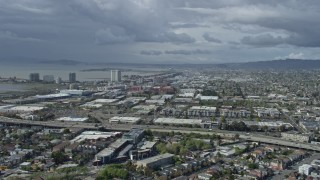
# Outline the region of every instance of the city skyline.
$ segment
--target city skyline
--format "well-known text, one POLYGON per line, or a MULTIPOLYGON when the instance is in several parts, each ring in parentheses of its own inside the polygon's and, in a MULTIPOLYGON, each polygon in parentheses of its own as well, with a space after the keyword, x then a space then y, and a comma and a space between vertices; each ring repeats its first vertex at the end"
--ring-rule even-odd
POLYGON ((255 61, 292 58, 293 59, 319 59, 319 49, 320 41, 316 38, 320 34, 317 30, 320 3, 316 1, 296 1, 290 0, 280 1, 253 1, 249 0, 221 1, 158 0, 100 1, 74 1, 62 2, 49 0, 45 1, 33 0, 25 1, 0 1, 1 8, 0 49, 0 62, 10 61, 14 59, 22 59, 31 58, 47 60, 70 59, 86 62, 156 63, 215 63, 255 61))

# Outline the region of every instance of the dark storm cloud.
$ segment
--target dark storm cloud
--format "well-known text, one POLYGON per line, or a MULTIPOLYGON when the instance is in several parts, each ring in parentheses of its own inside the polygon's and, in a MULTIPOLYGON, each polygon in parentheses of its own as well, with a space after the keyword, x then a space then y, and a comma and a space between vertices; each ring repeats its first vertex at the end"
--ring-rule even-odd
POLYGON ((132 60, 136 61, 144 55, 153 55, 156 61, 169 60, 172 55, 186 55, 203 59, 211 59, 211 52, 203 49, 211 48, 220 59, 246 59, 250 56, 255 56, 259 59, 269 59, 276 56, 283 57, 293 53, 303 53, 307 58, 309 54, 319 55, 320 41, 320 18, 320 1, 316 0, 299 1, 295 0, 271 0, 267 1, 257 0, 217 0, 213 1, 207 0, 73 0, 66 1, 58 0, 0 0, 0 56, 9 56, 16 52, 22 56, 51 58, 97 59, 110 60, 117 59, 132 60), (254 53, 248 50, 247 46, 258 47, 254 53), (280 49, 274 48, 285 43, 287 49, 280 49), (147 51, 150 47, 158 51, 147 51), (296 52, 296 48, 303 48, 296 52), (195 50, 190 50, 191 46, 195 50))
POLYGON ((204 33, 202 37, 209 42, 220 43, 222 43, 222 41, 214 37, 208 33, 204 33))

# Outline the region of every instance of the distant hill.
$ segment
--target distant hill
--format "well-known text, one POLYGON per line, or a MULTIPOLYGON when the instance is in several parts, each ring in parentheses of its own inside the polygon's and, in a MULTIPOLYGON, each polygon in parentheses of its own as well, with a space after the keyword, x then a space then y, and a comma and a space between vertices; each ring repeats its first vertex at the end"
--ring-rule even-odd
POLYGON ((285 60, 281 60, 261 61, 253 62, 239 63, 221 64, 217 66, 221 68, 244 69, 260 69, 262 70, 267 69, 281 70, 285 70, 312 69, 320 69, 320 60, 309 60, 291 59, 287 59, 285 60))

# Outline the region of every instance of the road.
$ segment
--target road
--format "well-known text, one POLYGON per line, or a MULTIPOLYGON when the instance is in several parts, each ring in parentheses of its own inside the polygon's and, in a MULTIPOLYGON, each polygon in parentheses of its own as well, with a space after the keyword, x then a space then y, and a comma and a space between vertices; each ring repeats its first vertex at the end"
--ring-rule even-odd
POLYGON ((291 116, 282 111, 283 115, 286 117, 286 121, 287 121, 293 125, 300 133, 308 133, 308 131, 303 128, 293 120, 291 116))
MULTIPOLYGON (((267 136, 255 133, 247 134, 243 132, 218 130, 214 130, 210 131, 203 129, 190 128, 180 127, 175 127, 152 125, 144 125, 122 124, 112 124, 108 123, 103 125, 104 128, 108 130, 117 131, 128 131, 133 128, 149 129, 153 131, 162 132, 173 132, 187 133, 210 134, 215 134, 219 135, 223 137, 233 137, 237 134, 239 134, 241 139, 244 139, 248 141, 257 141, 263 143, 279 145, 316 151, 320 152, 320 146, 307 143, 297 142, 285 140, 279 138, 267 136)), ((41 121, 36 121, 16 119, 3 117, 0 117, 0 123, 8 124, 27 125, 34 125, 48 127, 73 128, 81 128, 95 130, 103 126, 100 124, 91 123, 73 122, 41 121)))

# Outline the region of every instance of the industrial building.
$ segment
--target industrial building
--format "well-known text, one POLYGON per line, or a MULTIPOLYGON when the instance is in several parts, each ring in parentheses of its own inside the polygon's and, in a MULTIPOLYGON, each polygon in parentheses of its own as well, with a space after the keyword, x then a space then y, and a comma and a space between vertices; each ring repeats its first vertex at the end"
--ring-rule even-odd
POLYGON ((200 99, 202 101, 214 101, 219 99, 219 97, 217 96, 199 96, 198 99, 200 99))
POLYGON ((131 108, 136 111, 135 114, 140 115, 149 115, 153 113, 154 111, 158 109, 158 106, 154 105, 138 105, 131 108))
POLYGON ((58 121, 75 122, 84 122, 88 120, 88 117, 81 118, 77 117, 62 117, 55 119, 58 121))
POLYGON ((81 142, 87 140, 94 142, 98 140, 104 139, 108 139, 120 136, 122 134, 119 132, 110 132, 92 131, 85 131, 70 141, 72 143, 81 142))
POLYGON ((164 153, 166 154, 163 154, 152 157, 137 161, 136 163, 139 168, 139 166, 153 168, 164 166, 173 163, 173 156, 175 155, 168 153, 164 153))
POLYGON ((111 123, 127 123, 132 124, 136 123, 142 119, 139 117, 125 117, 115 116, 109 119, 110 124, 111 123))
POLYGON ((159 118, 155 120, 154 119, 154 123, 157 124, 161 124, 166 125, 164 124, 173 125, 196 125, 203 126, 204 124, 203 120, 201 119, 185 119, 169 118, 159 118))
POLYGON ((114 82, 121 82, 121 71, 119 70, 111 70, 111 81, 114 82))
POLYGON ((12 105, 7 105, 5 106, 0 106, 0 112, 3 113, 26 113, 30 112, 39 111, 45 109, 46 109, 46 107, 40 106, 36 106, 18 105, 20 106, 12 105))

